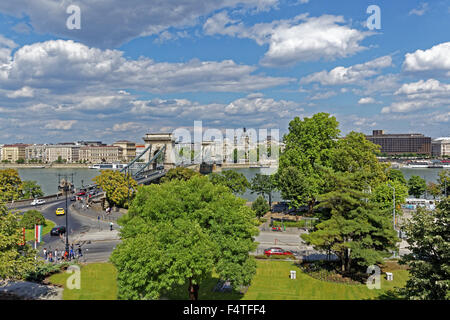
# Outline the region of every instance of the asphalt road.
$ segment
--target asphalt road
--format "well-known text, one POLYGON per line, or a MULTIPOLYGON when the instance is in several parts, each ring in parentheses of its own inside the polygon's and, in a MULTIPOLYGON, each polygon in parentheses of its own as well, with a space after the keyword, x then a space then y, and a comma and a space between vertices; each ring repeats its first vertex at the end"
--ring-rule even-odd
MULTIPOLYGON (((66 211, 68 223, 68 236, 69 244, 73 244, 71 239, 77 239, 80 234, 92 232, 96 232, 109 229, 109 222, 95 220, 75 213, 70 210, 70 201, 67 202, 68 206, 68 212, 65 207, 65 199, 56 202, 35 206, 26 207, 21 210, 23 212, 29 209, 35 209, 40 211, 46 219, 53 221, 58 226, 66 226, 66 215, 57 216, 55 212, 57 208, 62 208, 66 211)), ((101 240, 97 241, 92 241, 74 242, 76 248, 79 243, 83 251, 83 257, 82 262, 103 262, 108 261, 110 255, 115 247, 121 241, 113 240, 108 240, 104 241, 101 240)), ((43 256, 42 251, 44 247, 48 250, 56 250, 61 251, 65 249, 65 235, 61 238, 57 236, 51 236, 50 233, 42 237, 44 243, 40 245, 40 255, 43 256)))

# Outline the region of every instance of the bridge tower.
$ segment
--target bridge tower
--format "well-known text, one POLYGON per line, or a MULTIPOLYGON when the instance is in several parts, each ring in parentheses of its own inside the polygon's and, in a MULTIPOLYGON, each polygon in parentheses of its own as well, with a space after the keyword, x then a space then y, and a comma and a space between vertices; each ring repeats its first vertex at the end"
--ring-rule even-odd
MULTIPOLYGON (((175 140, 173 137, 172 133, 147 133, 143 139, 145 143, 146 148, 151 145, 150 151, 146 153, 145 158, 145 162, 148 162, 159 150, 165 146, 164 159, 163 163, 165 169, 170 169, 176 167, 175 152, 175 140)), ((153 164, 156 170, 156 163, 153 164)))

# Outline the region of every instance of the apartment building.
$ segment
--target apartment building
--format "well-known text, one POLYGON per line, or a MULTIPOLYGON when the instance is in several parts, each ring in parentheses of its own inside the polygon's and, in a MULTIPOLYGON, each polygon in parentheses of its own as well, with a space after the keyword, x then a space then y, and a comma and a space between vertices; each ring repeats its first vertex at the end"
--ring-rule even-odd
POLYGON ((45 162, 46 160, 46 151, 47 145, 43 145, 35 144, 34 145, 30 145, 25 148, 25 159, 26 161, 30 161, 45 162))
POLYGON ((72 144, 61 144, 59 145, 47 145, 45 153, 45 161, 50 163, 58 161, 60 159, 65 162, 70 163, 77 163, 80 159, 80 146, 72 144))
POLYGON ((24 144, 11 144, 7 145, 4 145, 1 150, 2 156, 1 155, 2 161, 6 160, 10 162, 16 162, 20 159, 21 159, 25 160, 26 156, 25 154, 25 150, 28 145, 24 144))
POLYGON ((119 162, 121 157, 122 157, 120 148, 117 146, 103 146, 99 145, 95 146, 91 145, 89 146, 84 146, 80 147, 80 160, 83 162, 96 164, 97 163, 115 163, 119 162))

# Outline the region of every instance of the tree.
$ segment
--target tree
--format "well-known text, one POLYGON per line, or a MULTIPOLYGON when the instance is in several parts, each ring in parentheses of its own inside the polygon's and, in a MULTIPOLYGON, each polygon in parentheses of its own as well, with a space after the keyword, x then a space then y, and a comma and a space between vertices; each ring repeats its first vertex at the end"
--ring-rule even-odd
POLYGON ((327 178, 333 186, 333 190, 320 197, 320 206, 330 210, 330 218, 318 224, 315 231, 301 236, 306 242, 318 250, 336 253, 341 263, 341 273, 348 273, 354 268, 361 268, 382 262, 384 258, 389 257, 396 246, 397 238, 391 222, 390 214, 382 210, 377 204, 370 201, 367 197, 367 193, 355 187, 361 179, 361 173, 342 173, 328 171, 327 178))
POLYGON ((427 185, 427 190, 429 194, 433 196, 433 199, 435 199, 441 195, 442 193, 442 191, 439 184, 433 182, 429 182, 427 185))
POLYGON ((27 272, 34 269, 39 262, 35 262, 35 252, 30 245, 26 244, 22 246, 21 244, 23 241, 22 234, 19 222, 20 220, 16 214, 12 213, 6 213, 4 209, 2 209, 0 215, 0 279, 14 279, 12 280, 22 279, 27 272))
POLYGON ((254 210, 256 214, 257 217, 260 218, 264 216, 270 209, 271 208, 270 206, 264 198, 265 197, 259 196, 258 196, 256 200, 252 203, 252 210, 254 210))
POLYGON ((137 182, 130 176, 114 170, 102 170, 100 174, 92 179, 96 184, 102 188, 106 195, 106 200, 112 205, 119 207, 128 207, 128 197, 132 198, 134 194, 137 187, 137 182))
POLYGON ((24 164, 25 162, 26 161, 22 158, 20 158, 15 162, 18 164, 24 164))
POLYGON ((302 121, 297 117, 289 123, 289 133, 284 136, 285 150, 280 156, 279 167, 276 176, 278 189, 280 190, 283 198, 287 200, 291 200, 292 205, 296 207, 304 205, 308 205, 309 209, 309 214, 313 214, 313 207, 318 196, 323 193, 324 181, 321 170, 317 166, 330 166, 330 152, 335 146, 340 132, 338 128, 338 123, 335 118, 326 113, 319 113, 310 118, 305 117, 302 121), (298 181, 293 181, 289 173, 294 173, 298 181))
POLYGON ((36 210, 29 210, 24 213, 20 221, 21 228, 22 227, 26 229, 33 229, 35 225, 40 225, 45 226, 46 222, 45 218, 42 213, 36 210))
POLYGON ((161 180, 162 183, 177 179, 178 180, 188 180, 194 176, 200 176, 200 173, 197 172, 188 168, 181 167, 177 167, 169 170, 165 176, 161 180))
POLYGON ((450 300, 450 199, 448 196, 445 200, 441 201, 436 210, 428 212, 422 208, 419 208, 405 228, 407 239, 411 253, 402 257, 401 262, 409 266, 409 278, 402 293, 409 299, 420 300, 450 300))
POLYGON ((408 191, 410 195, 412 195, 417 198, 418 198, 425 193, 426 189, 426 180, 418 176, 411 176, 411 177, 408 182, 409 191, 408 191))
POLYGON ((0 170, 0 202, 6 202, 20 199, 22 196, 22 182, 17 170, 13 169, 6 169, 4 170, 0 170))
POLYGON ((222 279, 229 280, 234 287, 249 284, 256 270, 255 261, 248 254, 256 248, 253 238, 258 231, 251 221, 255 216, 253 211, 245 205, 245 200, 234 196, 226 186, 212 184, 207 177, 200 176, 186 181, 174 180, 158 185, 140 186, 128 213, 120 219, 122 243, 116 247, 110 259, 118 269, 119 297, 125 299, 140 299, 147 298, 156 299, 168 294, 178 286, 186 284, 192 294, 189 298, 195 298, 198 293, 200 282, 214 270, 222 279))
POLYGON ((222 185, 227 187, 235 194, 244 194, 250 186, 250 184, 244 175, 233 170, 226 170, 220 174, 212 173, 208 176, 211 182, 216 185, 222 185))
POLYGON ((262 175, 258 173, 258 174, 255 175, 251 181, 251 185, 250 188, 252 191, 252 193, 255 193, 264 197, 268 194, 270 209, 272 206, 272 192, 276 189, 275 182, 273 176, 269 175, 262 175))
POLYGON ((381 209, 386 210, 393 210, 394 190, 395 187, 395 201, 396 209, 395 207, 396 216, 402 215, 401 205, 405 203, 408 195, 408 187, 399 180, 388 180, 388 182, 378 185, 373 191, 371 195, 371 200, 379 205, 381 209))
POLYGON ((22 185, 23 193, 23 198, 26 199, 35 198, 44 196, 44 194, 42 190, 40 185, 38 185, 36 181, 24 181, 22 185))
POLYGON ((407 182, 401 170, 395 169, 390 168, 387 172, 387 176, 389 180, 394 181, 398 181, 405 185, 407 185, 407 182))
POLYGON ((446 197, 450 195, 450 170, 446 169, 439 172, 439 176, 438 181, 441 191, 442 189, 442 194, 446 197))

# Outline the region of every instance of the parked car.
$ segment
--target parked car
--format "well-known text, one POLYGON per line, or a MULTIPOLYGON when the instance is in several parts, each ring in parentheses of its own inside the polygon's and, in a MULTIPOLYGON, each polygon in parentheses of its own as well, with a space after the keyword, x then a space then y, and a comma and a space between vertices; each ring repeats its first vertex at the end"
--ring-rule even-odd
POLYGON ((72 196, 70 199, 70 201, 76 201, 77 197, 76 199, 76 196, 72 196))
POLYGON ((65 226, 58 226, 53 228, 52 227, 50 234, 52 236, 58 236, 62 234, 65 234, 66 230, 65 226))
POLYGON ((281 248, 276 247, 272 247, 265 250, 264 253, 266 256, 277 255, 293 255, 293 253, 289 251, 286 251, 281 248))
POLYGON ((39 199, 34 199, 31 203, 31 205, 35 206, 36 205, 44 204, 45 202, 45 200, 39 199))
POLYGON ((85 191, 81 191, 77 193, 76 192, 76 196, 82 196, 86 195, 86 192, 85 191))
POLYGON ((56 212, 57 217, 59 215, 63 215, 65 214, 65 210, 62 208, 57 208, 55 214, 56 212))

